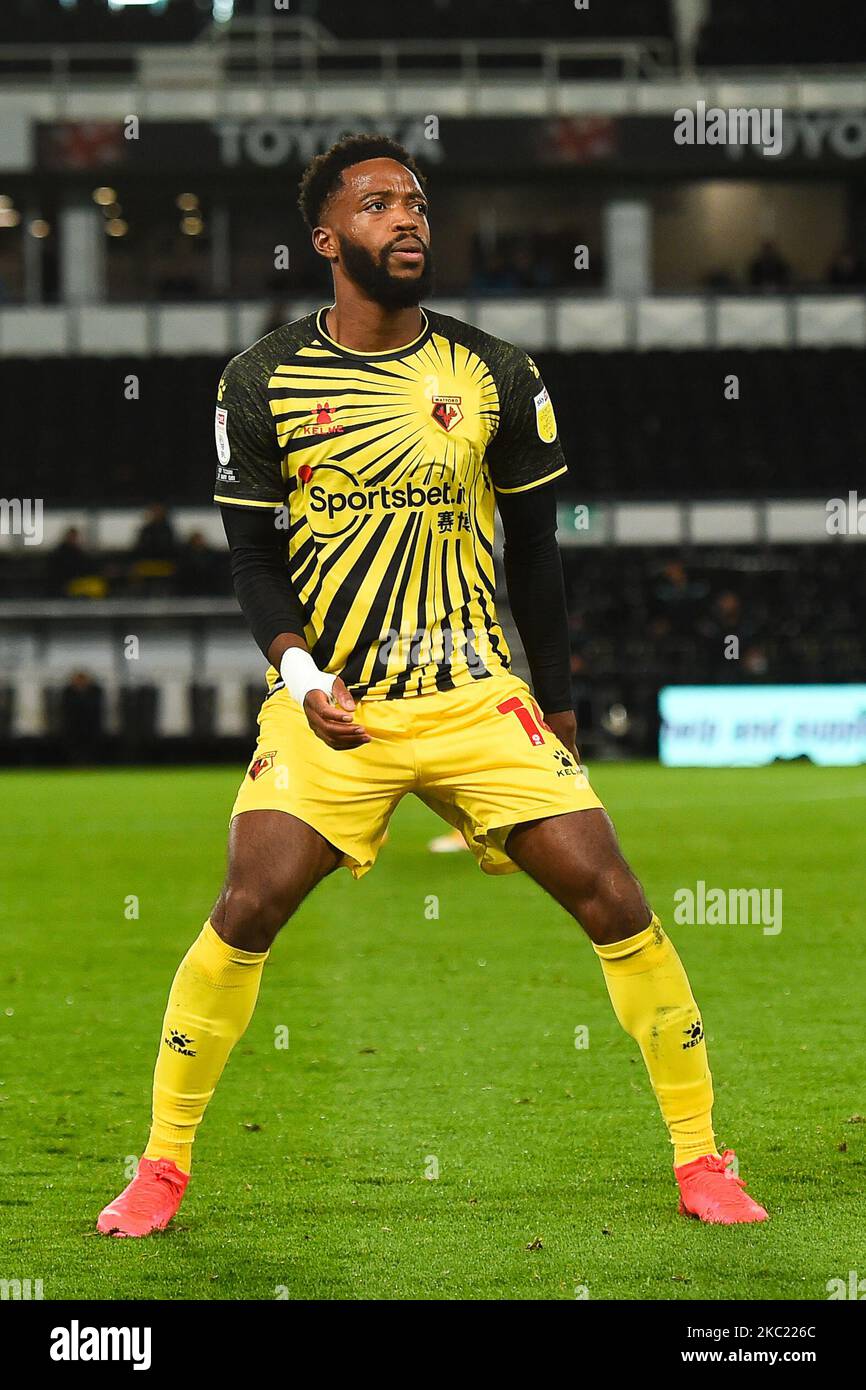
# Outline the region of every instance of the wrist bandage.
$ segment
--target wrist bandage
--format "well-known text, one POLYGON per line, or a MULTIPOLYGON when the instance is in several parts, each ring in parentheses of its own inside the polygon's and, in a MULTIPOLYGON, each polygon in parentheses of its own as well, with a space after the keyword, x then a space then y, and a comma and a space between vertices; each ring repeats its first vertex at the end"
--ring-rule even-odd
POLYGON ((283 655, 280 665, 280 673, 288 693, 302 708, 307 694, 312 690, 322 690, 330 697, 335 676, 319 670, 309 652, 297 647, 289 647, 283 655))

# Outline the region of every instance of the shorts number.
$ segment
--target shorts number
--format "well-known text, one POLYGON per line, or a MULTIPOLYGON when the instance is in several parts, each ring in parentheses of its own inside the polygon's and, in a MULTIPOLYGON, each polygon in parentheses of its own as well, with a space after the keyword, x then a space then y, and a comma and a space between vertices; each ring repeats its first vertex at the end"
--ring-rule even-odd
POLYGON ((545 729, 552 732, 549 725, 545 722, 535 701, 530 696, 530 702, 535 713, 535 720, 530 712, 522 702, 520 697, 514 696, 495 706, 501 714, 514 713, 534 747, 542 745, 544 741, 541 729, 545 729))

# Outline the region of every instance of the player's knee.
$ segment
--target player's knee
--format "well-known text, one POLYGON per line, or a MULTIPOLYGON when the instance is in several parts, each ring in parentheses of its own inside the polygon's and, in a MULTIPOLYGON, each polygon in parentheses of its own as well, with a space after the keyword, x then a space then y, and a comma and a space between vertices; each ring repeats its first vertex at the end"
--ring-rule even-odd
POLYGON ((214 926, 224 940, 242 950, 264 951, 269 949, 274 939, 291 914, 291 905, 287 894, 268 884, 233 883, 230 879, 221 896, 214 926))
POLYGON ((641 887, 623 859, 618 858, 610 863, 596 868, 585 884, 574 914, 596 945, 608 945, 637 934, 645 929, 650 919, 650 911, 641 887))

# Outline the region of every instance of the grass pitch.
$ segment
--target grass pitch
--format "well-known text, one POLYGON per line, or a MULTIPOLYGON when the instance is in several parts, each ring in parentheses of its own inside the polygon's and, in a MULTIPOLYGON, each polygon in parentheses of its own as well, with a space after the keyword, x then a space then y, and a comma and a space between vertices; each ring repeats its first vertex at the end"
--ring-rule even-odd
POLYGON ((0 778, 4 814, 0 970, 0 1278, 43 1279, 44 1298, 297 1299, 575 1299, 826 1299, 827 1282, 861 1266, 866 1101, 862 1046, 866 953, 861 882, 866 772, 793 766, 718 772, 598 765, 593 780, 615 819, 623 846, 684 959, 704 1017, 715 1085, 719 1143, 736 1145, 749 1188, 771 1211, 772 1221, 757 1228, 711 1229, 678 1217, 669 1145, 636 1048, 615 1023, 595 956, 576 924, 523 875, 488 878, 468 855, 430 856, 425 841, 444 826, 411 797, 400 806, 376 868, 358 885, 343 870, 319 887, 276 942, 251 1028, 235 1050, 199 1135, 193 1180, 174 1228, 145 1242, 104 1240, 93 1232, 98 1211, 123 1185, 147 1134, 151 1074, 165 998, 176 965, 207 915, 223 874, 226 821, 240 770, 6 772, 0 778), (708 886, 782 888, 783 931, 766 936, 759 926, 674 926, 673 893, 702 879, 708 886), (574 1047, 578 1026, 588 1027, 589 1047, 574 1047))

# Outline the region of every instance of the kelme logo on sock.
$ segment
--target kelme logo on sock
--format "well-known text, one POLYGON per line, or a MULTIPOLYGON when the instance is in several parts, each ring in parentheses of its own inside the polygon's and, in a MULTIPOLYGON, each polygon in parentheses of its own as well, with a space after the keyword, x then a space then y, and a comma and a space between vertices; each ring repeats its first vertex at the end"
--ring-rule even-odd
POLYGON ((183 1055, 193 1057, 197 1055, 191 1045, 195 1040, 189 1037, 185 1034, 174 1029, 170 1029, 169 1036, 163 1040, 169 1048, 183 1055))
POLYGON ((683 1050, 687 1050, 696 1046, 700 1043, 704 1036, 702 1021, 698 1018, 687 1028, 683 1030, 686 1040, 683 1044, 683 1050))

